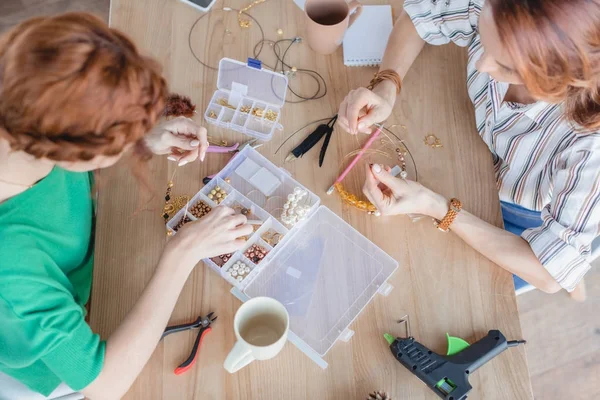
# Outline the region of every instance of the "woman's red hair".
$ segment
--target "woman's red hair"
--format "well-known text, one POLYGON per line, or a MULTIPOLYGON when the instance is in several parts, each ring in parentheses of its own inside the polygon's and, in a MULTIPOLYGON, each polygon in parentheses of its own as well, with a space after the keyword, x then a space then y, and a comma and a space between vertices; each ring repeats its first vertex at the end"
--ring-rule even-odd
POLYGON ((26 152, 38 158, 46 158, 56 161, 88 161, 99 155, 110 156, 119 155, 129 143, 141 148, 141 139, 153 126, 163 111, 167 90, 157 62, 140 55, 131 41, 120 32, 110 28, 98 18, 84 13, 72 13, 53 17, 31 19, 17 26, 0 37, 0 137, 7 140, 13 150, 26 152))
POLYGON ((496 25, 501 39, 513 60, 516 70, 533 96, 554 103, 564 103, 568 118, 586 130, 598 130, 600 126, 600 0, 488 0, 491 4, 496 25))

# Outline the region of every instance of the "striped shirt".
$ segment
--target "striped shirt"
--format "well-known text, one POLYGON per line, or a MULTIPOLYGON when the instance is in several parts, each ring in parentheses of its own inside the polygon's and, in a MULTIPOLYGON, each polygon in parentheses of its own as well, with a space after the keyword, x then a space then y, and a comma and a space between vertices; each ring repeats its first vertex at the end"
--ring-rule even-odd
POLYGON ((404 7, 422 38, 430 44, 439 45, 451 42, 468 49, 467 85, 469 94, 474 106, 478 131, 492 153, 500 199, 532 210, 541 211, 543 223, 540 227, 526 230, 522 234, 542 264, 563 288, 571 292, 590 267, 589 260, 592 242, 600 233, 600 133, 582 134, 580 129, 565 119, 561 105, 542 102, 526 105, 520 105, 502 101, 510 85, 493 80, 488 74, 478 72, 474 66, 483 53, 477 28, 480 12, 485 0, 405 0, 404 7))

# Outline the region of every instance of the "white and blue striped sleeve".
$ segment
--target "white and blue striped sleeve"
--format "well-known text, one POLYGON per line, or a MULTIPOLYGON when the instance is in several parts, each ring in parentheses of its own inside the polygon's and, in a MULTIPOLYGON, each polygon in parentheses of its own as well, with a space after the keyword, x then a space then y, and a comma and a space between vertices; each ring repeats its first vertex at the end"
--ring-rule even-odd
POLYGON ((600 225, 600 136, 595 134, 579 139, 559 156, 550 171, 553 186, 550 204, 546 205, 542 211, 543 226, 523 231, 522 237, 527 241, 542 264, 561 286, 568 291, 572 291, 590 268, 591 243, 598 236, 600 225))
POLYGON ((468 46, 477 33, 477 29, 480 12, 485 0, 405 0, 404 5, 404 9, 411 19, 419 34, 427 43, 435 45, 447 44, 451 41, 459 46, 464 47, 468 46))

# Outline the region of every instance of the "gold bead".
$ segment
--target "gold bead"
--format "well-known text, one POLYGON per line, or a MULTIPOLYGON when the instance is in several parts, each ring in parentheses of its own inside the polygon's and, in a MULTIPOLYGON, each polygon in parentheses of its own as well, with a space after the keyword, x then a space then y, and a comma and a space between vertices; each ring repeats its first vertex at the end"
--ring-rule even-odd
POLYGON ((216 190, 212 190, 211 189, 210 194, 215 195, 216 194, 216 190))
POLYGON ((169 230, 167 230, 167 236, 169 237, 173 235, 173 231, 169 230))
POLYGON ((281 36, 282 34, 283 36, 283 31, 280 27, 278 30, 277 28, 277 34, 281 36))
POLYGON ((169 181, 168 186, 170 188, 172 188, 174 185, 175 184, 171 181, 169 181))
POLYGON ((226 178, 225 181, 227 183, 231 183, 231 179, 230 178, 226 178))
POLYGON ((293 71, 291 72, 297 72, 297 67, 293 66, 291 70, 293 71))
POLYGON ((210 194, 209 193, 208 198, 212 200, 214 196, 212 195, 214 194, 210 194))
POLYGON ((216 191, 220 191, 222 189, 218 186, 216 186, 215 189, 216 191))

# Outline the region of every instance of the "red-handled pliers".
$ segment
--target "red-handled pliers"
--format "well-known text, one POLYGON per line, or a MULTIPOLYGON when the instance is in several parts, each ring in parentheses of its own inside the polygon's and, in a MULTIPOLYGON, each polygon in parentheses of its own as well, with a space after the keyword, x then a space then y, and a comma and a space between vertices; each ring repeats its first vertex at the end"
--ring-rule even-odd
POLYGON ((217 319, 213 312, 211 312, 205 317, 199 316, 195 322, 167 327, 163 333, 161 339, 170 334, 187 330, 192 329, 200 328, 191 353, 187 360, 186 360, 174 370, 175 375, 180 375, 190 369, 195 364, 199 351, 199 349, 203 341, 205 334, 211 331, 211 323, 217 319))

